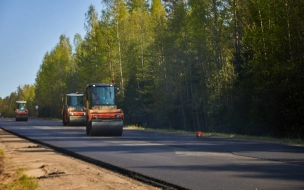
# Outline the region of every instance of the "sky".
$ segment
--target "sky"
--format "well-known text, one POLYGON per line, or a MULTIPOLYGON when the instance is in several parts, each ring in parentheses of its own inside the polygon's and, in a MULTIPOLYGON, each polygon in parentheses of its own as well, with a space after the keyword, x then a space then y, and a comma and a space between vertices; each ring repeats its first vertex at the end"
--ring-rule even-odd
POLYGON ((85 15, 90 5, 94 5, 100 18, 102 7, 101 0, 0 0, 0 98, 8 97, 12 92, 16 92, 18 86, 22 86, 27 84, 31 85, 35 84, 36 75, 42 63, 44 55, 53 49, 59 41, 60 35, 64 35, 70 39, 70 43, 73 44, 74 35, 77 33, 84 37, 86 33, 84 26, 85 22, 85 15))

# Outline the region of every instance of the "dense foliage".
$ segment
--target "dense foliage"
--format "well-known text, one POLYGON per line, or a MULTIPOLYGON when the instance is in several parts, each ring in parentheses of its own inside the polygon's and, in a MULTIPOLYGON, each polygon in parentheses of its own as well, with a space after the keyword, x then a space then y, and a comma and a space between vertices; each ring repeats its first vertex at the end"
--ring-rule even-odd
MULTIPOLYGON (((304 64, 304 1, 294 0, 249 0, 245 1, 235 0, 168 0, 164 1, 156 0, 117 0, 111 1, 103 0, 105 8, 99 16, 92 4, 87 10, 85 27, 87 32, 83 39, 78 33, 74 38, 74 47, 70 43, 69 38, 62 35, 59 42, 52 51, 46 53, 36 78, 34 102, 40 106, 39 115, 44 116, 60 117, 63 94, 77 91, 81 93, 87 83, 95 83, 108 82, 113 76, 121 92, 117 98, 118 104, 126 112, 125 124, 136 124, 156 128, 166 128, 191 131, 198 130, 259 135, 298 137, 304 136, 304 64)), ((8 97, 0 100, 1 109, 6 109, 19 93, 13 93, 8 97)))

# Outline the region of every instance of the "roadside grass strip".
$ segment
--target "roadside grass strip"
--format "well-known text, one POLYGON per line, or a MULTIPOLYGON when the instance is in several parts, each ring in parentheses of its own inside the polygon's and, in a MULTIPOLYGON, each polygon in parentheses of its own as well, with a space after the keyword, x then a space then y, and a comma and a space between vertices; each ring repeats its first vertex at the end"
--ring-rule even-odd
MULTIPOLYGON (((2 180, 0 180, 0 189, 3 190, 33 190, 37 189, 38 185, 38 180, 34 177, 28 177, 28 176, 24 174, 24 170, 22 169, 18 169, 11 175, 9 175, 15 179, 10 180, 11 182, 4 184, 2 180)), ((4 151, 0 149, 0 176, 2 179, 2 176, 1 175, 4 174, 4 151)))
MULTIPOLYGON (((266 136, 255 136, 236 134, 223 133, 209 132, 204 132, 203 130, 202 134, 203 136, 208 137, 219 137, 237 139, 257 140, 260 141, 268 141, 273 142, 284 143, 298 145, 304 146, 304 139, 300 138, 277 138, 266 136)), ((165 132, 174 133, 186 135, 190 135, 194 136, 195 134, 195 132, 169 129, 151 128, 147 128, 142 126, 134 125, 130 125, 123 127, 127 129, 147 130, 165 132)))

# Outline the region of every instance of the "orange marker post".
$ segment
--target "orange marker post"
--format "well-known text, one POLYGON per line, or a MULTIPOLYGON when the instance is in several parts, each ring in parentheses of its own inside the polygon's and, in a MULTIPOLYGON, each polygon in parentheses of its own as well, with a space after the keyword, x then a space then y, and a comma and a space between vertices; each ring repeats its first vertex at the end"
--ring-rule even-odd
POLYGON ((196 133, 196 137, 202 137, 202 132, 201 131, 197 131, 196 133))

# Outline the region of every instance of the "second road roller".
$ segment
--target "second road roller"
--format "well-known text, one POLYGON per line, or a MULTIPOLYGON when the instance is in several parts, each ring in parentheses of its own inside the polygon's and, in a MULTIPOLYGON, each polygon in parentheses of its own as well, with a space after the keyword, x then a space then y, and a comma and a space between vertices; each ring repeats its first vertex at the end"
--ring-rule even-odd
POLYGON ((64 100, 64 105, 62 109, 62 122, 64 126, 69 125, 80 125, 84 126, 86 123, 86 114, 85 109, 83 105, 83 94, 73 93, 69 93, 71 94, 66 94, 64 100))
POLYGON ((115 101, 115 97, 118 89, 115 86, 113 82, 111 83, 95 83, 87 84, 85 90, 84 95, 86 115, 86 134, 92 136, 121 136, 123 132, 123 125, 124 115, 123 110, 116 107, 115 101))

